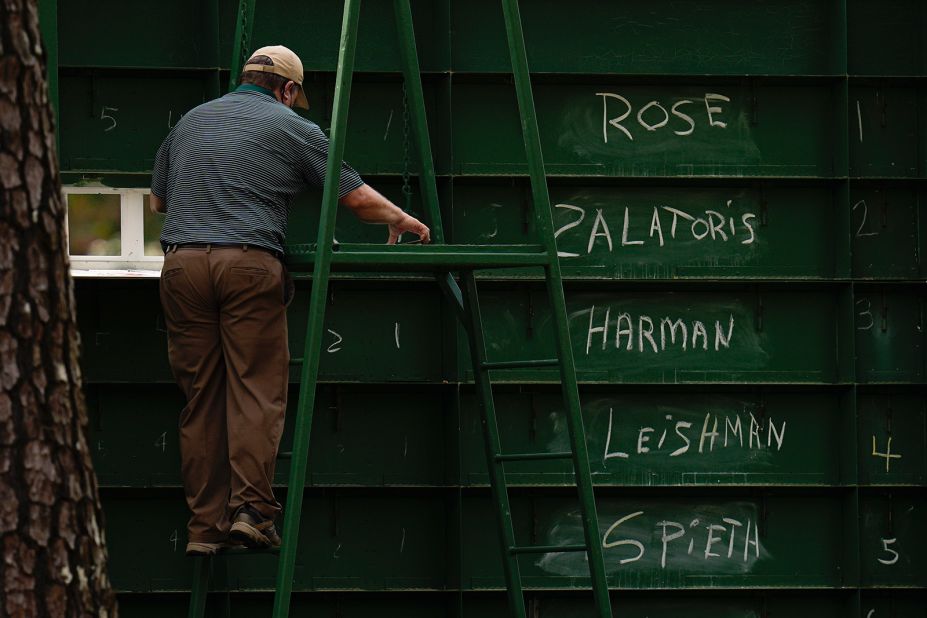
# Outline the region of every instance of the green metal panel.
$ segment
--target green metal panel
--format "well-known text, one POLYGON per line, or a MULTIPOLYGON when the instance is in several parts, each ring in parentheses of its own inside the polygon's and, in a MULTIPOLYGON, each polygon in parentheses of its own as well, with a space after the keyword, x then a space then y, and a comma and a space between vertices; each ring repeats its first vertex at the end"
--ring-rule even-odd
MULTIPOLYGON (((62 68, 78 67, 99 68, 121 67, 208 69, 227 65, 231 50, 220 50, 203 45, 204 36, 209 36, 210 25, 216 22, 209 14, 218 12, 220 6, 231 8, 232 2, 212 0, 170 0, 154 3, 95 2, 91 0, 70 0, 60 3, 59 18, 62 24, 60 39, 62 68)), ((232 25, 231 12, 227 11, 222 20, 223 30, 232 25)))
MULTIPOLYGON (((327 381, 418 381, 439 382, 443 379, 441 337, 442 312, 440 299, 431 286, 397 290, 391 285, 377 283, 333 285, 328 296, 320 375, 327 381), (377 296, 378 311, 371 312, 368 301, 372 293, 377 296)), ((166 354, 166 333, 155 286, 129 281, 93 281, 81 286, 78 295, 84 304, 79 323, 83 340, 84 378, 91 382, 172 382, 166 354), (127 358, 139 358, 141 365, 125 363, 127 358), (118 305, 108 300, 119 297, 118 305), (139 324, 148 325, 139 333, 139 324)), ((297 357, 305 335, 305 320, 308 310, 308 285, 300 284, 300 291, 290 306, 289 323, 290 348, 297 357)), ((298 380, 295 367, 291 372, 291 381, 298 380)))
POLYGON ((850 72, 859 75, 905 76, 924 75, 927 71, 927 49, 924 45, 924 33, 927 28, 927 14, 922 3, 917 0, 884 0, 877 2, 870 0, 847 0, 850 18, 848 32, 849 44, 847 52, 850 72))
MULTIPOLYGON (((597 493, 602 537, 620 517, 644 511, 611 531, 608 541, 636 540, 646 548, 643 559, 618 564, 638 552, 633 544, 605 547, 616 618, 922 617, 927 606, 923 487, 927 484, 924 313, 927 160, 926 9, 918 0, 791 0, 623 3, 522 0, 521 8, 560 252, 563 275, 575 281, 567 295, 597 493), (745 567, 727 559, 727 535, 704 553, 713 516, 756 521, 762 556, 745 567), (687 326, 687 350, 659 338, 664 316, 687 326), (668 545, 667 568, 660 567, 662 521, 679 521, 687 531, 668 545), (703 323, 707 334, 691 346, 695 320, 703 323)), ((297 559, 294 616, 506 617, 468 361, 450 311, 425 275, 337 274, 328 299, 321 388, 315 407, 303 533, 297 559)), ((186 514, 180 487, 175 423, 183 401, 170 376, 155 281, 76 281, 94 460, 102 483, 115 580, 125 616, 183 616, 192 572, 182 554, 186 514)), ((60 158, 65 182, 98 181, 116 187, 147 186, 154 151, 181 114, 218 94, 228 75, 237 0, 136 3, 67 1, 40 5, 47 48, 60 50, 60 158)), ((495 0, 411 1, 446 237, 457 243, 514 244, 534 241, 525 163, 499 5, 495 0)), ((415 148, 405 149, 400 59, 390 2, 366 2, 362 14, 346 158, 391 199, 404 205, 400 174, 408 162, 413 173, 411 210, 421 216, 415 148)), ((253 46, 283 42, 305 62, 312 119, 329 131, 341 0, 300 2, 257 3, 253 46)), ((479 273, 492 359, 548 358, 551 351, 549 310, 531 271, 479 273)), ((562 449, 562 409, 552 372, 496 371, 501 440, 507 450, 553 452, 562 449)), ((560 462, 506 463, 516 485, 513 503, 519 542, 574 542, 579 539, 569 467, 560 462)), ((556 618, 593 615, 584 568, 565 574, 547 568, 564 560, 541 555, 519 559, 539 591, 527 593, 529 616, 556 618)), ((232 616, 268 614, 275 567, 268 557, 229 566, 232 616)), ((289 240, 310 243, 316 234, 321 191, 311 191, 293 205, 289 240)), ((384 241, 385 233, 341 213, 334 236, 343 243, 384 241)), ((290 314, 292 351, 302 347, 310 282, 302 280, 290 314)), ((282 449, 290 449, 293 413, 289 415, 282 449)))
MULTIPOLYGON (((698 382, 838 382, 837 350, 839 334, 833 318, 841 303, 832 291, 808 289, 804 290, 748 289, 729 286, 714 290, 658 291, 642 286, 630 291, 626 286, 613 292, 584 288, 571 289, 568 294, 572 337, 578 371, 583 381, 675 383, 698 382), (800 307, 801 319, 795 317, 800 307)), ((524 285, 513 290, 486 292, 486 313, 494 316, 486 321, 487 337, 496 343, 490 351, 490 360, 549 357, 550 317, 538 291, 524 285)), ((510 371, 510 380, 531 380, 524 372, 510 371)), ((550 372, 535 371, 531 374, 550 378, 550 372)))
POLYGON ((927 501, 922 490, 906 491, 861 491, 860 508, 861 573, 863 584, 869 586, 888 585, 924 588, 927 584, 927 533, 923 525, 923 514, 927 501))
MULTIPOLYGON (((683 75, 720 74, 821 75, 839 73, 837 35, 832 16, 838 3, 829 0, 795 3, 788 0, 767 0, 751 3, 723 1, 711 5, 663 0, 643 4, 598 2, 585 2, 566 11, 558 0, 525 1, 523 11, 530 64, 534 72, 683 75)), ((453 2, 454 44, 454 70, 467 72, 506 72, 503 23, 491 0, 453 2)))
MULTIPOLYGON (((645 486, 712 485, 839 485, 852 481, 855 470, 850 470, 853 454, 842 453, 843 443, 852 441, 854 432, 848 410, 839 391, 703 391, 668 392, 658 389, 601 387, 584 391, 583 403, 592 468, 596 484, 645 486)), ((499 398, 505 449, 516 452, 558 452, 566 447, 561 431, 563 419, 556 395, 549 389, 522 387, 499 398)), ((470 395, 463 399, 461 422, 462 484, 486 484, 479 445, 480 428, 470 395)), ((571 468, 559 462, 511 464, 507 472, 512 479, 526 484, 570 484, 571 468)), ((915 459, 917 444, 924 444, 923 436, 915 433, 905 442, 915 459)))
MULTIPOLYGON (((852 594, 846 592, 830 593, 825 591, 807 592, 802 594, 769 592, 729 593, 722 598, 686 593, 668 594, 664 591, 636 593, 624 591, 613 595, 613 604, 621 608, 615 614, 621 618, 676 618, 681 615, 697 618, 760 618, 785 615, 801 618, 843 618, 854 615, 852 594)), ((508 615, 504 600, 485 593, 467 593, 459 601, 456 594, 424 591, 415 594, 414 600, 400 595, 379 593, 317 593, 310 596, 294 594, 293 610, 296 614, 332 618, 361 618, 373 615, 390 617, 433 618, 457 616, 471 616, 483 618, 504 618, 508 615)), ((543 618, 574 618, 592 613, 592 602, 579 595, 559 596, 548 591, 530 594, 533 615, 543 618)), ((130 615, 156 618, 183 614, 183 599, 178 595, 122 594, 120 598, 120 610, 130 615)), ((924 597, 905 591, 896 591, 889 595, 872 594, 866 597, 867 609, 877 609, 871 617, 922 618, 924 597)), ((268 595, 258 593, 235 596, 228 615, 236 618, 260 615, 269 609, 268 595)))
MULTIPOLYGON (((444 588, 447 580, 446 539, 449 508, 446 494, 394 489, 387 494, 331 489, 306 495, 303 509, 294 589, 391 590, 444 588)), ((188 590, 192 579, 192 561, 184 557, 186 513, 182 490, 172 490, 157 494, 111 493, 104 498, 113 585, 119 590, 141 592, 188 590)), ((273 590, 276 556, 268 555, 228 560, 228 584, 234 590, 273 590)))
MULTIPOLYGON (((333 385, 320 389, 313 425, 308 485, 412 485, 441 486, 449 483, 456 428, 448 417, 453 408, 447 389, 443 387, 395 389, 378 386, 349 386, 333 385)), ((180 390, 169 384, 147 385, 106 384, 87 387, 87 399, 90 419, 90 441, 99 482, 106 487, 177 487, 181 485, 177 431, 178 418, 184 403, 180 390)), ((290 410, 286 420, 281 451, 291 451, 297 391, 291 387, 289 398, 290 410)), ((288 468, 281 463, 276 470, 275 484, 287 485, 288 468)))
MULTIPOLYGON (((611 497, 599 491, 600 536, 605 547, 606 566, 611 586, 635 589, 745 587, 833 587, 845 584, 841 569, 856 558, 847 551, 846 539, 857 531, 844 529, 842 514, 846 498, 840 494, 788 494, 760 492, 712 494, 691 497, 681 494, 671 497, 646 493, 611 497)), ((527 514, 515 520, 517 532, 545 544, 573 544, 581 539, 576 510, 567 498, 546 495, 521 497, 513 501, 513 511, 527 514)), ((498 587, 502 581, 497 568, 491 568, 492 542, 481 531, 489 524, 488 502, 475 497, 465 503, 463 539, 464 553, 464 582, 476 589, 498 587)), ((547 554, 521 561, 525 580, 539 587, 568 587, 577 578, 586 578, 583 562, 568 554, 547 554)))
MULTIPOLYGON (((840 224, 837 195, 833 188, 825 185, 775 186, 737 184, 728 186, 631 186, 603 183, 560 181, 551 188, 564 275, 573 278, 665 279, 688 278, 833 278, 841 275, 837 271, 834 240, 840 224)), ((455 241, 484 244, 525 242, 532 232, 526 224, 523 188, 518 185, 469 181, 455 186, 455 241)))
POLYGON ((927 433, 927 403, 922 392, 896 391, 883 389, 873 390, 868 388, 860 393, 858 401, 859 419, 859 442, 860 482, 873 485, 927 485, 927 450, 923 440, 927 433))
POLYGON ((925 245, 924 223, 927 219, 927 200, 923 190, 917 184, 905 183, 863 181, 852 183, 850 199, 853 267, 853 275, 864 278, 895 279, 924 279, 927 272, 924 265, 925 245))
POLYGON ((923 283, 914 287, 891 285, 878 286, 869 284, 856 286, 856 324, 857 376, 860 382, 924 382, 927 359, 927 348, 925 340, 925 290, 923 283))
MULTIPOLYGON (((820 120, 832 116, 840 101, 831 85, 774 85, 763 82, 728 81, 686 82, 673 84, 594 80, 589 83, 540 82, 535 90, 547 171, 551 174, 610 176, 709 176, 836 177, 833 154, 834 130, 820 120)), ((460 80, 455 83, 453 127, 455 171, 465 175, 518 174, 526 172, 518 138, 518 118, 507 86, 493 82, 460 80)))
POLYGON ((923 178, 926 173, 924 147, 927 142, 927 129, 918 119, 919 114, 923 114, 923 89, 886 84, 876 79, 872 84, 867 81, 851 83, 849 93, 851 104, 850 172, 852 176, 915 177, 923 178))
POLYGON ((61 168, 68 170, 98 170, 149 173, 160 143, 183 113, 207 100, 208 81, 204 76, 190 73, 139 77, 96 76, 92 74, 62 72, 60 100, 61 124, 68 129, 61 132, 61 168))

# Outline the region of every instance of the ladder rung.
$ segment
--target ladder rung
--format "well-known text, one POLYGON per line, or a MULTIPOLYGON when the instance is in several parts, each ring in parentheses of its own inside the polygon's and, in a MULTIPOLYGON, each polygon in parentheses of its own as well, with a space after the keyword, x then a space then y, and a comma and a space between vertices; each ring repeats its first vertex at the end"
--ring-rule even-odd
POLYGON ((295 366, 300 365, 303 363, 303 357, 294 357, 290 359, 289 363, 291 366, 295 366))
POLYGON ((251 549, 243 546, 225 547, 219 551, 219 555, 235 556, 239 556, 259 554, 279 554, 281 548, 277 547, 269 547, 261 549, 251 549))
POLYGON ((292 455, 293 455, 292 451, 280 451, 282 452, 278 452, 277 458, 286 460, 287 459, 292 459, 292 455))
MULTIPOLYGON (((541 244, 507 245, 394 245, 390 246, 370 244, 341 243, 334 246, 331 257, 333 265, 352 270, 384 271, 393 270, 401 271, 469 268, 480 269, 550 266, 551 258, 541 244)), ((315 261, 316 247, 313 243, 287 246, 287 261, 292 271, 310 270, 315 261)))
POLYGON ((494 458, 497 462, 514 461, 546 460, 571 459, 573 456, 572 452, 565 451, 563 452, 520 453, 508 454, 497 454, 494 458))
POLYGON ((559 365, 559 359, 553 358, 551 359, 540 359, 522 360, 508 361, 486 362, 481 363, 481 368, 484 370, 523 368, 543 367, 554 366, 559 365))
POLYGON ((514 555, 518 554, 541 553, 555 553, 578 552, 586 552, 588 549, 585 544, 580 544, 576 545, 552 545, 530 546, 515 546, 509 547, 509 553, 514 555))

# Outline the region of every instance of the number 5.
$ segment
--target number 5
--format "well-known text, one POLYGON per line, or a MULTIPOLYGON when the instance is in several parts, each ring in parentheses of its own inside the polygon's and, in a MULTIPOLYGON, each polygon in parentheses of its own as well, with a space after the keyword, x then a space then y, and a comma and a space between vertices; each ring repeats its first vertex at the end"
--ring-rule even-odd
POLYGON ((892 559, 886 560, 880 558, 876 559, 882 564, 887 565, 893 565, 898 562, 899 556, 898 552, 890 548, 889 545, 897 542, 897 538, 892 538, 890 539, 882 539, 883 547, 884 551, 894 555, 892 559))
POLYGON ((112 130, 117 126, 117 122, 115 118, 107 113, 107 111, 116 112, 120 110, 117 108, 104 106, 101 111, 100 120, 107 120, 111 121, 110 126, 104 129, 104 133, 112 130))

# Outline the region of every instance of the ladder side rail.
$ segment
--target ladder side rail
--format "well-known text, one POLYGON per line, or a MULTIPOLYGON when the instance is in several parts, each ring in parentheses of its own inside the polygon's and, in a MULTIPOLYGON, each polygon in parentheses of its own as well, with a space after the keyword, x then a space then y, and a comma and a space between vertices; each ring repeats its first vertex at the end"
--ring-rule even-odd
POLYGON ((507 486, 505 482, 504 464, 496 459, 496 455, 502 452, 489 371, 483 369, 482 365, 486 360, 485 344, 476 277, 472 270, 460 273, 465 285, 465 311, 468 317, 469 347, 483 428, 485 454, 497 521, 510 612, 514 618, 526 618, 527 614, 521 582, 520 569, 517 556, 509 550, 516 545, 507 486))
POLYGON ((432 241, 439 244, 445 243, 437 191, 435 170, 426 113, 419 61, 417 51, 413 20, 409 0, 394 0, 394 7, 402 69, 411 119, 411 131, 419 157, 420 167, 419 184, 428 224, 431 228, 432 241))
POLYGON ((244 63, 248 58, 245 54, 249 54, 256 6, 256 0, 239 0, 239 7, 236 13, 236 23, 229 77, 228 93, 234 91, 237 86, 236 81, 240 74, 244 63))
POLYGON ((547 288, 555 327, 554 332, 560 360, 561 386, 573 451, 574 468, 581 506, 585 540, 588 548, 589 565, 597 612, 601 618, 611 618, 612 616, 593 488, 589 465, 588 450, 581 411, 572 346, 569 333, 569 323, 556 244, 536 113, 533 97, 521 18, 517 0, 502 0, 507 39, 513 72, 532 191, 532 197, 538 233, 550 259, 546 272, 547 288))
MULTIPOLYGON (((394 9, 403 77, 406 88, 406 95, 412 121, 411 130, 420 162, 419 186, 425 211, 426 222, 430 227, 432 242, 444 245, 445 239, 437 189, 436 175, 430 138, 414 29, 414 23, 409 0, 394 0, 394 9)), ((462 322, 466 323, 461 291, 456 281, 450 273, 436 273, 436 278, 442 291, 451 303, 456 315, 462 322)))
POLYGON ((288 616, 298 540, 299 527, 307 467, 310 432, 315 401, 321 346, 321 336, 326 305, 338 202, 339 184, 345 143, 349 101, 353 78, 359 16, 361 0, 345 0, 333 108, 331 135, 321 209, 302 367, 300 373, 300 390, 295 427, 282 542, 280 553, 273 610, 273 618, 284 618, 288 616))
POLYGON ((202 618, 205 613, 206 602, 209 589, 210 576, 212 565, 212 560, 211 556, 201 556, 194 559, 193 572, 193 582, 191 590, 190 604, 188 610, 188 618, 202 618))

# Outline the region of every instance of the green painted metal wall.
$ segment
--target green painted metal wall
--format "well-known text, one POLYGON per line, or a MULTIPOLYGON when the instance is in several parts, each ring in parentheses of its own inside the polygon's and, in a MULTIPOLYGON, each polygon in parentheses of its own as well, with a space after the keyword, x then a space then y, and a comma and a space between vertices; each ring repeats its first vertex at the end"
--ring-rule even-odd
MULTIPOLYGON (((563 264, 608 572, 621 618, 917 617, 927 616, 927 432, 924 262, 927 176, 927 8, 917 0, 615 1, 522 0, 522 10, 563 264)), ((421 277, 344 275, 332 283, 324 357, 296 579, 298 616, 495 617, 507 612, 465 342, 435 286, 421 277)), ((94 454, 105 506, 113 578, 126 616, 183 616, 192 565, 183 556, 185 516, 175 422, 183 400, 171 381, 155 281, 79 280, 77 294, 94 454)), ((70 0, 44 1, 43 14, 56 53, 61 159, 65 181, 146 187, 155 149, 180 114, 225 90, 237 3, 226 0, 146 3, 70 0)), ((446 230, 454 243, 510 243, 530 239, 527 178, 499 6, 492 0, 413 1, 446 230)), ((363 9, 346 159, 401 204, 401 170, 417 158, 405 149, 399 62, 390 2, 370 0, 363 9)), ((258 2, 253 46, 282 42, 297 50, 306 65, 312 119, 328 127, 341 10, 338 0, 258 2)), ((539 281, 515 269, 487 278, 485 316, 492 352, 499 360, 549 355, 551 326, 539 281)), ((567 467, 511 465, 516 533, 538 543, 578 542, 581 532, 567 467)), ((499 373, 500 423, 507 450, 563 450, 565 435, 552 374, 499 373)), ((523 558, 533 616, 572 618, 592 609, 586 568, 572 554, 523 558)), ((268 607, 274 565, 267 557, 227 565, 233 616, 261 615, 268 607)), ((309 241, 320 195, 312 192, 293 207, 291 241, 309 241)), ((310 282, 304 279, 290 313, 292 349, 302 345, 310 282)), ((380 242, 386 236, 345 216, 338 221, 338 240, 380 242)))

